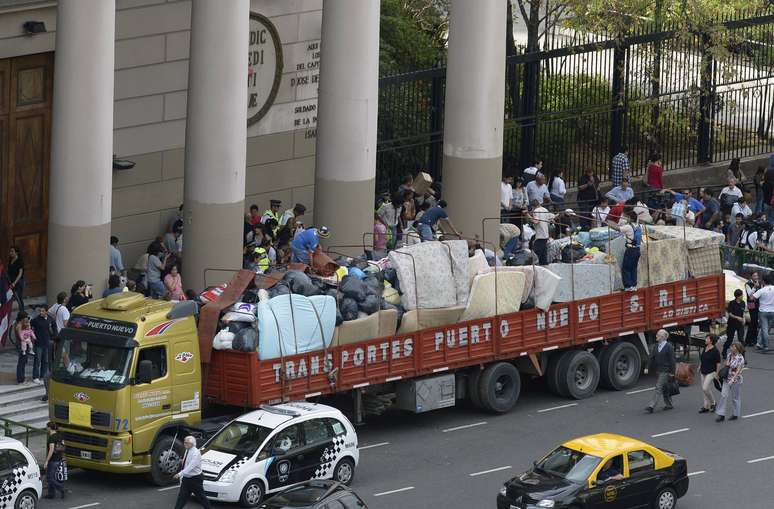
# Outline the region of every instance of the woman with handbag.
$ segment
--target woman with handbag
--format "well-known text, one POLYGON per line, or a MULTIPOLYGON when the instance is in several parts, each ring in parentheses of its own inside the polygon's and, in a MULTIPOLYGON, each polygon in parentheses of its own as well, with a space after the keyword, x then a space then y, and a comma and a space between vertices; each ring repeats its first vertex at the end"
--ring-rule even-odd
POLYGON ((729 405, 731 405, 731 415, 729 420, 737 420, 741 413, 741 386, 743 382, 742 372, 745 364, 744 353, 744 345, 740 342, 736 341, 730 346, 731 350, 723 369, 721 369, 718 376, 723 382, 720 402, 717 406, 716 414, 718 415, 715 422, 723 422, 729 410, 729 405))
POLYGON ((705 413, 714 412, 716 408, 716 403, 713 392, 713 381, 716 377, 722 360, 719 352, 716 346, 718 340, 718 336, 714 334, 708 334, 705 340, 705 347, 700 356, 700 370, 702 383, 703 399, 703 405, 698 413, 705 413))

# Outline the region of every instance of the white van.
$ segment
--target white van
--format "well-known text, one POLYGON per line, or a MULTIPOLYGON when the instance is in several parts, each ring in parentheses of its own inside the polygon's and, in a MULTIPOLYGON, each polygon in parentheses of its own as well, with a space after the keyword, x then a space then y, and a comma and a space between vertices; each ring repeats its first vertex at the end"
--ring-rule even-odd
POLYGON ((247 507, 257 507, 267 494, 283 490, 289 486, 313 479, 333 479, 343 484, 350 484, 359 460, 358 441, 354 428, 347 418, 337 409, 324 405, 302 401, 267 406, 239 417, 218 431, 202 448, 202 464, 205 494, 209 499, 225 502, 238 502, 247 507))
POLYGON ((36 509, 42 493, 42 485, 39 467, 33 455, 22 443, 15 439, 6 437, 0 437, 0 507, 19 509, 36 509))

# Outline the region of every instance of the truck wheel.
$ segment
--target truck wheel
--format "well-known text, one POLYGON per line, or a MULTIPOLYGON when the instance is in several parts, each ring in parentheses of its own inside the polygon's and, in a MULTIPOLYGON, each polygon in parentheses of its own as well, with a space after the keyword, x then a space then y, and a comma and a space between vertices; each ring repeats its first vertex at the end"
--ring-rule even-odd
POLYGON ((559 387, 561 378, 560 375, 559 366, 563 358, 568 352, 557 352, 550 357, 546 371, 545 376, 548 388, 550 392, 558 396, 562 395, 559 387))
POLYGON ((591 396, 596 390, 599 383, 600 375, 600 369, 598 361, 594 355, 584 350, 571 350, 564 356, 560 365, 560 373, 563 378, 560 381, 560 389, 565 397, 569 397, 575 399, 583 399, 591 396))
POLYGON ((150 477, 153 483, 159 486, 171 485, 174 481, 173 476, 179 471, 184 452, 184 446, 181 440, 169 435, 164 435, 158 439, 152 450, 150 477))
POLYGON ((482 369, 474 368, 470 373, 467 379, 467 395, 470 402, 476 409, 483 409, 483 407, 480 395, 480 384, 482 369))
POLYGON ((253 479, 243 489, 239 501, 241 506, 251 508, 256 507, 263 501, 264 495, 264 490, 262 482, 257 479, 253 479))
POLYGON ((515 405, 520 394, 521 384, 519 372, 517 368, 512 364, 505 362, 500 362, 491 365, 485 369, 480 378, 479 387, 479 395, 484 409, 490 412, 497 413, 505 413, 512 409, 515 405))
POLYGON ((610 345, 605 349, 600 359, 601 373, 600 380, 603 386, 609 389, 619 391, 632 387, 638 382, 641 369, 641 359, 640 354, 636 346, 626 341, 621 341, 610 345))

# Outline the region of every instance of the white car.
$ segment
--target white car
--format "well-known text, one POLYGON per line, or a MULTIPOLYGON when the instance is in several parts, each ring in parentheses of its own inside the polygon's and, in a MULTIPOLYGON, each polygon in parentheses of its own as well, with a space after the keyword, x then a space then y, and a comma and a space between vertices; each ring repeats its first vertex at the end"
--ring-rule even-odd
POLYGON ((359 460, 358 439, 352 424, 339 410, 328 406, 301 401, 265 407, 239 417, 221 429, 202 447, 202 464, 205 494, 209 499, 225 502, 238 502, 247 507, 257 507, 267 494, 278 492, 292 485, 313 479, 333 479, 343 484, 350 484, 359 460))
POLYGON ((36 509, 42 493, 42 484, 39 466, 31 452, 20 442, 12 438, 0 437, 0 508, 6 509, 36 509))

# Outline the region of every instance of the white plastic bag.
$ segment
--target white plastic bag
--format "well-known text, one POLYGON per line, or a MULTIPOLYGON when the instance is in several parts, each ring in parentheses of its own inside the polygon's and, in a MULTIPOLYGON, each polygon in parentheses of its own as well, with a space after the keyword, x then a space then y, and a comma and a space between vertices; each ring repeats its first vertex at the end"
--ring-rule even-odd
POLYGON ((235 337, 235 334, 231 332, 227 329, 221 329, 216 335, 213 340, 213 348, 217 350, 221 350, 232 349, 232 344, 235 337))

